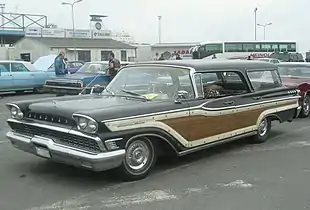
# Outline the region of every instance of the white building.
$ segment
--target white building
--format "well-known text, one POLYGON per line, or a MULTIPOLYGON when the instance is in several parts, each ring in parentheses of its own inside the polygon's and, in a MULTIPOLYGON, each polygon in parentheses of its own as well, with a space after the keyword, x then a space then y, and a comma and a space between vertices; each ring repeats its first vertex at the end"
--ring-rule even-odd
POLYGON ((26 57, 30 58, 31 63, 42 56, 52 54, 57 54, 61 51, 64 51, 69 61, 72 60, 93 61, 106 61, 109 53, 112 52, 115 54, 115 57, 122 61, 132 61, 136 59, 136 47, 125 43, 114 40, 110 38, 103 39, 69 38, 59 38, 37 37, 25 37, 19 41, 14 45, 14 49, 11 49, 9 59, 23 59, 26 57), (74 53, 76 48, 76 54, 74 53))

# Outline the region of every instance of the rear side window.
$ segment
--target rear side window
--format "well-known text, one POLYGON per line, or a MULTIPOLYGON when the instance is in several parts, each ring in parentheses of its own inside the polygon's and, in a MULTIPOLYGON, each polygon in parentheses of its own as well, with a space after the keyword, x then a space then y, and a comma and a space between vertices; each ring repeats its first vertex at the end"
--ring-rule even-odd
POLYGON ((281 79, 277 70, 275 69, 273 70, 251 70, 247 72, 248 77, 254 90, 265 90, 274 88, 279 87, 283 86, 282 85, 281 79))

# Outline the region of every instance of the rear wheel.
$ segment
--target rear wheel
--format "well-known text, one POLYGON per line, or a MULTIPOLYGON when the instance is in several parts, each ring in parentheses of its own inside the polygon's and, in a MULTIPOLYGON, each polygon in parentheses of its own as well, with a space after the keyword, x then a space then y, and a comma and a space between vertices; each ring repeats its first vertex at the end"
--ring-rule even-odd
POLYGON ((305 118, 309 116, 310 112, 310 96, 308 95, 306 95, 303 101, 302 108, 300 113, 300 117, 305 118))
POLYGON ((122 173, 120 174, 122 179, 128 181, 132 181, 142 179, 146 177, 148 175, 155 164, 156 160, 156 150, 153 144, 148 138, 144 137, 138 137, 140 138, 133 139, 128 142, 126 148, 126 153, 125 158, 122 165, 120 166, 119 171, 122 173))
POLYGON ((267 141, 271 130, 271 120, 267 118, 263 118, 265 119, 262 119, 258 126, 257 133, 253 138, 253 143, 262 143, 267 141))

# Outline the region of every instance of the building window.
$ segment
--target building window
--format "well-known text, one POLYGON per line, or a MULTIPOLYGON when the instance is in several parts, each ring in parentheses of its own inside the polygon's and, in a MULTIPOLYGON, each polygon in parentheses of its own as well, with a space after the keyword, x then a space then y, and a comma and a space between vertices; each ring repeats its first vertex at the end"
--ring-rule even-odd
POLYGON ((121 53, 121 61, 127 61, 127 51, 126 50, 122 50, 121 53))
POLYGON ((111 51, 101 51, 101 61, 108 61, 109 59, 109 54, 113 52, 111 51))
POLYGON ((90 62, 91 60, 91 51, 79 51, 77 52, 78 54, 78 59, 79 61, 90 62))

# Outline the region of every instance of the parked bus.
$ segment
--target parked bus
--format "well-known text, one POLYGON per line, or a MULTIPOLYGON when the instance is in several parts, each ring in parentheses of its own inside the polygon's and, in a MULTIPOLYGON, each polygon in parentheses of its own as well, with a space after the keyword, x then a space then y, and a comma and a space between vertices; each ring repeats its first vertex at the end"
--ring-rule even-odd
POLYGON ((232 42, 205 42, 198 45, 189 50, 193 52, 192 54, 194 59, 204 59, 202 58, 210 59, 214 58, 235 59, 245 59, 250 56, 254 58, 266 58, 275 53, 297 53, 297 45, 295 41, 246 41, 242 42, 238 41, 234 41, 232 42))

